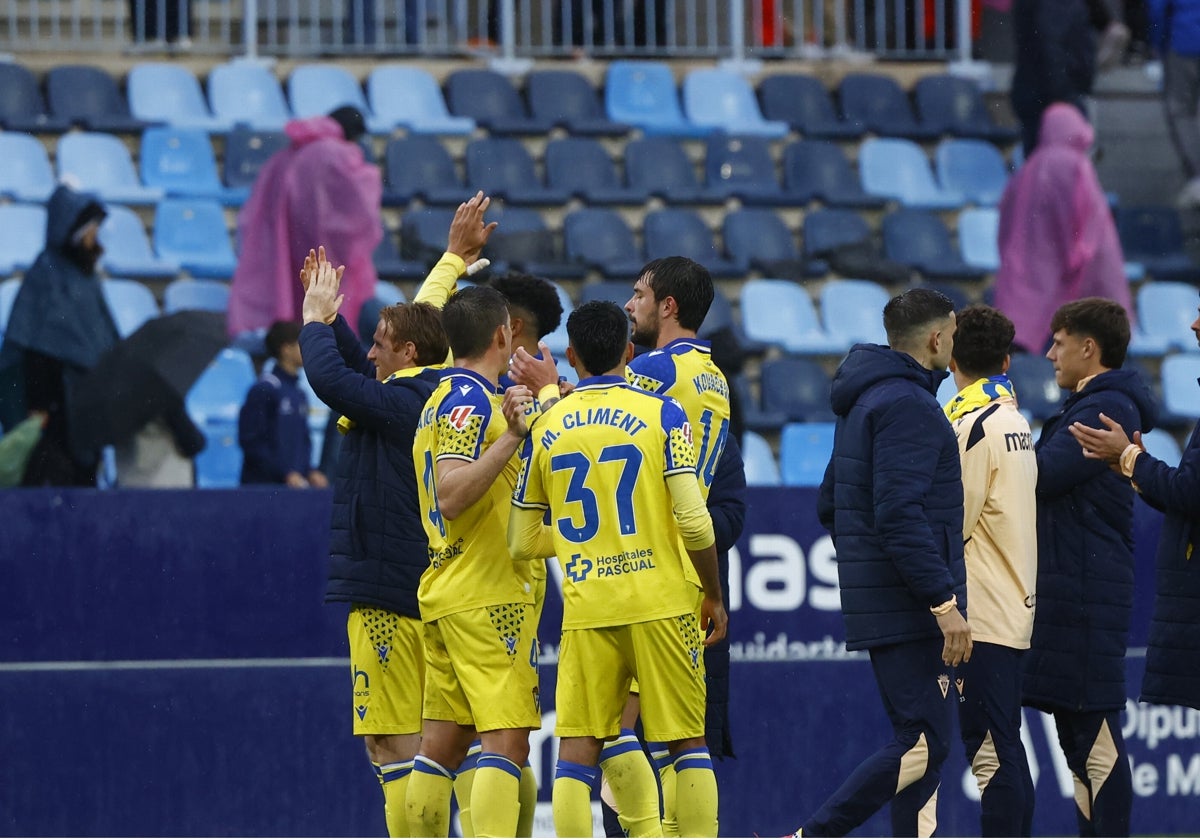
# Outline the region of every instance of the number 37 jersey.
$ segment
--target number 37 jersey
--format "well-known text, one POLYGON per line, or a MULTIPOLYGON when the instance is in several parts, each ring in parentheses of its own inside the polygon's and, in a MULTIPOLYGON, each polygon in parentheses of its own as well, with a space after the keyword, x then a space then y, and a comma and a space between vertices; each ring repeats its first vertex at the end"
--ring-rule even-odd
POLYGON ((695 606, 695 588, 684 577, 682 548, 666 478, 676 473, 695 474, 695 455, 687 416, 675 401, 630 387, 616 375, 584 379, 572 394, 555 404, 537 421, 531 432, 513 504, 528 509, 549 510, 549 524, 563 576, 564 630, 616 626, 691 613, 695 606))

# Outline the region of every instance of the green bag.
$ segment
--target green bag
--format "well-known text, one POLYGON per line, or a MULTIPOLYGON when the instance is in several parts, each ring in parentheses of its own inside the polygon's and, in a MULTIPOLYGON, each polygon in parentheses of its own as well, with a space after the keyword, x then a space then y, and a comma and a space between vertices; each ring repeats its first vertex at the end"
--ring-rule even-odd
POLYGON ((0 488, 10 488, 20 485, 28 461, 42 434, 43 419, 34 415, 21 422, 0 439, 0 488))

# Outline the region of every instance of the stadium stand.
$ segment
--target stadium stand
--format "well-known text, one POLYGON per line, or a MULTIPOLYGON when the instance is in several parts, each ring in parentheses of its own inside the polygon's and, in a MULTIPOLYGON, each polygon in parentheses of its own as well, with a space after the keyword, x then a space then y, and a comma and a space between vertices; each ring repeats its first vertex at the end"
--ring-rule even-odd
POLYGON ((289 146, 288 137, 281 131, 272 131, 255 129, 243 124, 238 124, 225 137, 223 164, 223 183, 231 189, 243 188, 250 189, 263 165, 277 152, 289 146))
POLYGON ((788 422, 833 422, 835 418, 830 408, 830 395, 831 379, 819 362, 809 358, 785 357, 763 362, 760 373, 761 402, 764 411, 777 412, 785 416, 788 422))
POLYGON ((712 190, 699 182, 682 146, 676 140, 666 137, 645 137, 630 141, 625 148, 625 166, 627 183, 634 189, 642 190, 671 204, 723 204, 726 198, 724 190, 712 190))
POLYGON ((449 109, 453 115, 470 117, 493 134, 546 134, 553 126, 549 119, 531 116, 518 91, 506 77, 495 71, 484 69, 465 69, 454 71, 447 76, 445 83, 446 98, 449 109))
POLYGON ((568 195, 565 190, 547 187, 537 173, 534 161, 530 153, 518 138, 511 137, 489 137, 472 140, 467 146, 465 154, 466 183, 471 193, 482 188, 487 194, 515 204, 560 205, 566 202, 568 195))
POLYGON ((683 80, 682 91, 683 108, 687 118, 692 124, 737 135, 751 135, 769 138, 781 138, 787 135, 789 128, 788 122, 764 119, 752 88, 743 76, 729 70, 713 68, 692 70, 683 80))
POLYGON ((992 144, 981 140, 952 138, 941 141, 935 153, 935 162, 938 182, 945 192, 962 196, 966 202, 984 206, 993 206, 999 203, 1008 180, 1008 170, 1000 151, 992 144))
POLYGON ((192 419, 202 430, 206 439, 206 447, 195 459, 196 485, 202 488, 237 487, 240 483, 242 455, 238 442, 238 416, 246 394, 257 378, 250 356, 243 350, 231 347, 221 351, 188 392, 186 399, 187 410, 192 419))
POLYGON ((132 117, 128 104, 115 79, 99 67, 80 65, 58 65, 47 70, 45 85, 50 112, 55 116, 89 131, 115 132, 120 133, 141 131, 154 123, 132 117))
POLYGON ((563 221, 564 252, 567 259, 581 263, 600 272, 607 277, 629 277, 634 275, 645 262, 632 232, 620 215, 611 209, 597 207, 574 210, 566 215, 563 221))
POLYGON ((25 204, 0 205, 0 275, 6 275, 27 270, 34 262, 45 246, 47 215, 44 206, 25 204))
POLYGON ((471 117, 450 115, 444 97, 435 79, 424 68, 398 65, 386 65, 372 69, 367 80, 367 99, 378 123, 402 127, 412 133, 443 135, 468 135, 475 131, 476 123, 471 117))
POLYGON ((0 125, 7 131, 36 132, 64 132, 70 128, 70 122, 66 119, 51 115, 47 108, 36 78, 30 70, 21 65, 11 62, 1 62, 0 67, 0 125))
POLYGON ((884 252, 889 259, 913 268, 932 279, 975 281, 983 279, 986 273, 966 263, 952 243, 949 232, 939 217, 924 209, 903 208, 886 215, 882 223, 884 252))
POLYGON ((998 269, 1000 260, 998 242, 999 212, 992 208, 967 208, 960 213, 957 226, 960 250, 963 261, 972 268, 991 273, 998 269))
POLYGON ((822 140, 801 140, 791 144, 785 149, 783 161, 783 183, 786 193, 802 205, 815 200, 829 206, 866 209, 881 208, 885 203, 885 198, 868 194, 838 145, 822 140))
POLYGON ((148 187, 162 189, 168 196, 177 197, 213 199, 227 205, 241 205, 249 196, 249 187, 229 188, 222 184, 219 177, 214 153, 208 135, 200 129, 161 126, 148 129, 143 133, 140 149, 140 168, 142 182, 148 187))
POLYGON ((742 450, 747 486, 765 486, 770 487, 779 486, 781 482, 780 472, 770 445, 765 438, 753 431, 745 431, 742 440, 742 450))
POLYGON ((822 327, 808 292, 801 286, 784 280, 766 279, 750 279, 742 285, 740 302, 743 328, 750 339, 779 347, 789 353, 802 354, 819 354, 841 352, 849 347, 832 336, 822 327))
POLYGON ((827 334, 845 349, 860 341, 887 345, 887 338, 883 328, 881 314, 891 296, 883 287, 873 282, 860 280, 832 280, 822 287, 820 297, 822 320, 827 334))
POLYGON ((453 159, 437 138, 428 135, 414 134, 389 140, 385 152, 384 205, 404 206, 417 197, 427 204, 442 205, 457 205, 470 196, 457 172, 453 159))
POLYGON ((153 237, 156 252, 164 258, 177 261, 185 271, 198 278, 230 279, 236 266, 236 260, 221 208, 216 202, 200 199, 164 199, 156 208, 153 237))
POLYGON ((103 201, 133 204, 154 204, 164 197, 165 192, 162 188, 145 186, 140 182, 128 149, 119 138, 114 135, 88 132, 72 132, 62 136, 57 145, 57 171, 60 179, 74 179, 81 189, 96 193, 103 201))
POLYGON ((1200 278, 1200 268, 1186 252, 1179 213, 1173 208, 1158 206, 1118 207, 1115 213, 1118 232, 1126 260, 1140 264, 1151 278, 1158 280, 1176 280, 1196 283, 1200 278))
POLYGON ((212 280, 181 279, 170 282, 163 290, 163 314, 169 314, 184 310, 198 310, 220 312, 227 311, 230 292, 227 284, 212 280))
POLYGON ((243 124, 253 129, 279 131, 292 116, 279 81, 269 68, 255 62, 232 61, 213 67, 208 76, 207 85, 210 107, 214 115, 235 124, 243 124))
POLYGON ((623 185, 613 161, 598 141, 590 137, 568 137, 549 141, 545 150, 546 182, 551 189, 563 191, 590 204, 608 205, 613 204, 641 205, 647 201, 649 195, 645 189, 623 185))
POLYGON ((526 92, 532 117, 564 129, 572 136, 619 136, 627 134, 631 130, 631 126, 607 118, 597 92, 585 77, 575 72, 558 70, 537 70, 530 73, 526 81, 526 92))
POLYGON ((185 67, 167 62, 143 62, 130 69, 127 81, 127 89, 130 111, 135 118, 152 123, 162 123, 176 128, 193 129, 216 133, 228 132, 233 126, 231 120, 212 115, 196 77, 185 67))
POLYGON ((940 133, 963 138, 975 138, 1001 144, 1014 142, 1020 135, 1014 127, 997 125, 988 110, 978 86, 969 79, 948 74, 937 74, 920 78, 913 87, 913 95, 921 123, 940 133))
POLYGON ((141 220, 134 211, 121 205, 111 204, 107 206, 108 214, 101 226, 99 236, 104 249, 100 264, 108 274, 138 279, 175 277, 181 268, 177 261, 160 258, 155 252, 141 220))
POLYGON ((643 221, 644 249, 647 260, 676 255, 688 257, 705 266, 714 278, 739 277, 745 275, 746 267, 721 257, 711 231, 700 216, 689 208, 665 208, 647 213, 643 221))
POLYGON ((758 94, 763 116, 769 120, 786 122, 807 139, 848 140, 861 137, 868 130, 861 121, 839 119, 828 91, 818 78, 801 74, 779 73, 767 76, 759 83, 758 94))
POLYGON ((876 74, 852 73, 844 77, 839 86, 839 96, 842 112, 846 119, 860 122, 872 132, 882 137, 905 138, 913 140, 933 140, 941 133, 938 128, 920 123, 915 116, 907 95, 893 78, 876 74))
POLYGON ((143 323, 162 314, 153 293, 148 287, 137 281, 122 279, 107 279, 102 281, 102 292, 120 336, 127 337, 137 330, 143 323))
POLYGON ((820 485, 833 450, 835 424, 828 422, 809 423, 789 423, 782 429, 780 449, 780 464, 783 483, 788 486, 815 487, 820 485))
POLYGON ((964 198, 960 193, 942 187, 935 179, 928 160, 920 146, 910 140, 894 138, 869 138, 863 142, 860 150, 859 165, 863 189, 870 194, 897 201, 907 207, 939 210, 956 209, 964 203, 964 198))
POLYGON ((605 100, 608 117, 612 120, 632 125, 642 130, 645 134, 688 138, 703 137, 711 129, 693 124, 684 116, 673 76, 669 67, 664 64, 652 62, 616 60, 609 64, 605 84, 605 100))
POLYGON ((0 159, 6 163, 0 170, 0 195, 17 201, 40 202, 46 201, 54 189, 56 183, 45 147, 35 136, 14 131, 0 133, 0 159))
POLYGON ((706 144, 705 169, 705 184, 710 191, 734 197, 744 204, 757 205, 782 205, 803 203, 784 193, 777 178, 768 140, 764 137, 751 135, 734 135, 719 131, 709 135, 706 144))

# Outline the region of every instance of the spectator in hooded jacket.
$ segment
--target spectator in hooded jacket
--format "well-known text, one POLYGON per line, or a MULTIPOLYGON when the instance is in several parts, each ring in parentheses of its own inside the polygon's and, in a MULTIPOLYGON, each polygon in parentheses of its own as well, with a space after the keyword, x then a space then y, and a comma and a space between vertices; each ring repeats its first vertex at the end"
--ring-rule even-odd
POLYGON ((1126 704, 1125 660, 1134 585, 1133 534, 1133 492, 1127 479, 1109 470, 1103 461, 1087 459, 1070 431, 1074 423, 1099 428, 1101 413, 1128 429, 1153 429, 1157 410, 1148 388, 1135 371, 1122 369, 1130 337, 1130 326, 1123 307, 1109 299, 1087 298, 1061 306, 1052 317, 1053 344, 1046 356, 1053 362, 1058 385, 1069 393, 1059 412, 1045 422, 1037 443, 1037 523, 1038 545, 1037 601, 1031 647, 1026 657, 1023 703, 1054 715, 1060 745, 1076 784, 1076 812, 1081 836, 1129 836, 1132 799, 1131 773, 1119 718, 1126 704))

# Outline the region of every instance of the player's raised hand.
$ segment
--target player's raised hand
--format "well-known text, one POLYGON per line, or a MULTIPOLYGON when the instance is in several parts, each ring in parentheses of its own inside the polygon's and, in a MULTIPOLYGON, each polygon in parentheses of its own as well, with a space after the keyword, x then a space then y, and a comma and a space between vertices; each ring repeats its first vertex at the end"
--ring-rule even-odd
POLYGON ((458 206, 450 226, 447 251, 460 257, 469 266, 477 261, 492 232, 498 226, 496 222, 484 224, 483 217, 492 200, 480 190, 471 198, 458 206))
POLYGON ((549 348, 544 342, 539 342, 540 359, 533 356, 523 347, 518 347, 510 359, 509 376, 513 381, 526 386, 535 394, 539 394, 544 387, 558 383, 559 377, 557 367, 549 348))
POLYGON ((502 405, 502 412, 508 424, 508 433, 523 439, 528 433, 528 422, 526 412, 534 404, 534 396, 531 390, 523 385, 514 385, 505 390, 502 405))
POLYGON ((701 608, 701 629, 707 634, 702 644, 707 647, 717 643, 726 636, 728 625, 728 616, 722 600, 706 595, 703 600, 701 608))
POLYGON ((344 299, 344 295, 339 294, 341 280, 344 272, 344 266, 334 267, 328 262, 323 246, 315 253, 311 251, 305 262, 304 273, 307 277, 306 291, 302 305, 302 317, 305 324, 319 322, 328 324, 333 322, 344 299))

